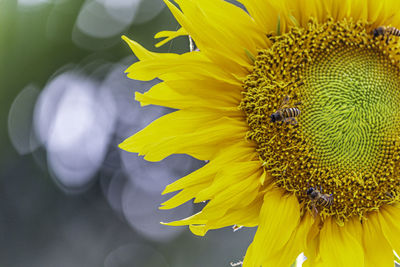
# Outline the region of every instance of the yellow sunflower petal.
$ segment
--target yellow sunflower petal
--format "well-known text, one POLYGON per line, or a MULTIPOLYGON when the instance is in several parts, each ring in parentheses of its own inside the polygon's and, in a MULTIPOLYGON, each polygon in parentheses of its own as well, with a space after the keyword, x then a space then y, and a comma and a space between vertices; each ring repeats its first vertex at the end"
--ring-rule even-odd
POLYGON ((362 235, 363 239, 363 244, 365 252, 365 267, 384 266, 393 266, 393 253, 392 248, 381 231, 381 227, 378 216, 381 216, 376 212, 369 215, 367 220, 363 222, 362 227, 363 231, 362 235))
MULTIPOLYGON (((223 153, 218 154, 215 159, 212 160, 207 164, 198 170, 190 174, 167 186, 163 193, 164 194, 183 189, 183 190, 169 200, 163 203, 161 209, 169 209, 181 204, 191 199, 199 196, 199 191, 204 196, 207 191, 209 192, 209 188, 217 188, 215 183, 213 182, 216 175, 224 169, 230 169, 235 163, 248 162, 254 157, 254 148, 243 142, 239 142, 226 149, 223 153), (213 183, 213 187, 210 186, 213 183)), ((213 198, 214 194, 210 194, 203 200, 207 200, 213 198)), ((260 163, 254 165, 256 170, 260 168, 260 163)), ((248 168, 251 165, 247 165, 242 167, 248 168)), ((201 202, 198 198, 195 202, 201 202)), ((229 180, 231 177, 227 177, 229 180)), ((243 205, 246 202, 242 202, 243 205)))
POLYGON ((204 208, 202 212, 207 213, 207 217, 211 219, 218 218, 224 215, 227 210, 233 208, 240 208, 244 207, 248 205, 256 198, 258 191, 260 185, 256 182, 260 173, 252 173, 247 177, 243 179, 243 181, 238 182, 229 186, 227 186, 223 189, 219 189, 204 208))
POLYGON ((383 10, 385 17, 383 17, 383 20, 382 25, 390 25, 398 27, 400 25, 398 24, 400 15, 398 11, 400 7, 400 2, 398 1, 385 1, 385 4, 383 10))
MULTIPOLYGON (((259 184, 256 182, 258 178, 259 172, 251 175, 238 182, 224 188, 218 188, 218 194, 210 195, 210 200, 200 213, 190 217, 191 218, 169 223, 167 224, 172 225, 199 224, 198 220, 206 222, 201 224, 205 224, 209 221, 218 222, 230 210, 236 210, 242 208, 244 209, 252 203, 258 195, 258 190, 259 184)), ((240 167, 245 167, 252 168, 248 162, 244 164, 240 165, 240 167)), ((208 224, 208 227, 212 227, 212 224, 208 224)), ((259 170, 260 165, 256 166, 259 170)))
POLYGON ((291 15, 294 16, 301 26, 305 27, 309 21, 310 17, 315 17, 318 21, 322 21, 327 18, 325 13, 324 6, 325 2, 318 0, 309 0, 305 1, 297 0, 288 0, 283 2, 286 4, 286 9, 289 10, 287 17, 291 15))
POLYGON ((306 246, 306 239, 313 224, 313 220, 309 214, 305 214, 299 224, 293 232, 287 243, 283 247, 275 256, 270 258, 262 264, 265 266, 290 266, 291 263, 293 263, 298 255, 305 250, 306 246))
POLYGON ((123 35, 122 38, 127 43, 140 61, 133 64, 126 70, 127 76, 132 79, 145 80, 151 80, 158 77, 164 80, 184 79, 186 75, 190 77, 193 73, 197 73, 195 77, 199 77, 203 76, 223 81, 229 84, 236 84, 240 85, 240 83, 235 76, 223 70, 214 64, 212 64, 202 53, 188 53, 181 55, 170 53, 157 53, 149 51, 136 42, 123 35))
MULTIPOLYGON (((258 225, 259 214, 262 204, 262 197, 258 197, 256 200, 245 208, 237 209, 232 209, 227 211, 224 216, 212 220, 208 220, 205 224, 190 225, 190 229, 195 235, 204 236, 208 230, 222 228, 227 226, 231 226, 235 224, 240 225, 246 227, 253 227, 258 225)), ((201 214, 197 214, 200 216, 201 214)))
POLYGON ((167 225, 176 226, 190 225, 190 229, 197 235, 203 235, 209 230, 223 227, 235 224, 238 224, 244 226, 253 227, 257 225, 259 221, 259 214, 261 207, 263 203, 263 193, 258 193, 253 201, 246 206, 241 207, 237 206, 234 206, 227 210, 223 210, 218 214, 212 213, 215 212, 211 209, 204 209, 200 212, 194 215, 184 219, 167 223, 162 223, 167 225))
POLYGON ((369 0, 368 2, 369 12, 368 17, 369 21, 373 22, 373 27, 385 26, 389 25, 396 26, 396 27, 400 26, 400 15, 398 11, 400 7, 400 3, 397 1, 377 1, 369 0))
POLYGON ((137 62, 130 66, 126 71, 128 77, 132 79, 143 80, 151 80, 155 78, 159 78, 165 80, 169 80, 170 75, 186 74, 197 73, 197 74, 225 81, 236 80, 236 78, 229 73, 209 61, 200 53, 185 53, 187 54, 179 55, 175 54, 169 57, 162 57, 158 60, 145 60, 137 62))
POLYGON ((165 223, 167 222, 162 222, 160 223, 164 225, 175 226, 181 226, 193 224, 197 224, 201 225, 207 223, 207 219, 201 218, 200 219, 198 215, 202 213, 200 212, 184 219, 177 221, 171 222, 165 223))
POLYGON ((320 233, 320 253, 322 261, 328 266, 334 266, 343 267, 350 266, 355 267, 360 266, 364 266, 364 255, 363 248, 361 244, 361 240, 357 240, 349 231, 348 226, 345 224, 342 228, 333 220, 330 218, 326 220, 323 227, 320 233))
POLYGON ((155 47, 159 47, 172 40, 180 36, 188 35, 188 34, 184 28, 182 26, 179 30, 175 31, 162 31, 157 33, 157 34, 153 37, 157 39, 160 38, 166 38, 156 44, 155 47))
POLYGON ((217 64, 225 66, 226 69, 235 74, 242 77, 247 74, 251 67, 250 63, 252 63, 247 56, 245 50, 251 51, 254 56, 257 47, 261 47, 267 42, 266 39, 257 28, 248 15, 241 9, 231 4, 224 1, 218 0, 211 2, 208 0, 197 1, 187 0, 177 2, 182 10, 182 12, 167 0, 166 3, 178 21, 188 32, 194 40, 202 53, 217 64), (239 30, 242 34, 233 34, 239 30), (230 53, 225 53, 226 49, 229 49, 230 53), (226 12, 217 12, 217 10, 223 10, 226 12), (209 33, 206 35, 202 34, 205 32, 209 33), (220 25, 225 25, 222 29, 220 25), (236 44, 233 46, 228 44, 236 44), (195 23, 190 22, 195 20, 195 23), (225 28, 231 28, 231 30, 225 28))
MULTIPOLYGON (((242 9, 223 0, 189 0, 196 3, 204 12, 210 24, 214 26, 219 32, 224 32, 229 39, 224 41, 231 42, 236 42, 237 46, 246 48, 251 52, 256 53, 255 47, 265 47, 265 43, 266 39, 263 31, 259 28, 257 26, 248 14, 242 9), (235 31, 242 33, 240 34, 235 34, 235 31), (224 10, 224 13, 219 11, 224 10)), ((182 4, 188 0, 177 0, 183 8, 182 4)))
POLYGON ((259 221, 259 214, 262 204, 262 199, 263 194, 259 193, 254 201, 247 206, 242 208, 233 208, 227 211, 224 216, 210 221, 205 225, 210 229, 220 228, 236 224, 241 225, 247 227, 253 227, 258 225, 259 221))
POLYGON ((382 12, 381 12, 384 7, 385 1, 377 1, 369 0, 368 2, 367 0, 368 10, 368 20, 371 21, 376 21, 382 12))
POLYGON ((350 3, 351 17, 355 19, 353 20, 367 20, 368 18, 368 5, 365 4, 365 0, 352 0, 350 3))
POLYGON ((379 211, 379 216, 378 216, 382 230, 384 236, 389 243, 392 248, 399 254, 400 250, 400 224, 399 226, 400 218, 400 207, 399 203, 394 205, 388 205, 383 208, 379 211))
POLYGON ((149 51, 138 43, 130 39, 124 35, 121 38, 127 43, 135 55, 139 60, 153 59, 159 57, 165 57, 169 55, 167 54, 160 54, 152 52, 149 51))
MULTIPOLYGON (((223 190, 225 190, 227 184, 230 184, 229 188, 242 182, 246 181, 246 175, 252 175, 257 172, 261 169, 261 161, 246 161, 248 162, 232 163, 229 167, 229 165, 225 168, 221 169, 217 175, 213 183, 207 188, 198 194, 196 198, 197 201, 204 201, 210 199, 214 195, 216 195, 223 190)), ((259 185, 258 181, 254 184, 259 185)), ((243 187, 243 191, 247 189, 243 187)), ((259 173, 258 177, 261 175, 259 173)))
POLYGON ((239 141, 244 139, 243 133, 247 127, 244 122, 225 117, 221 114, 212 113, 208 113, 204 110, 180 110, 166 115, 158 119, 139 132, 124 141, 119 147, 130 152, 135 152, 141 155, 145 155, 145 159, 151 161, 158 161, 174 153, 185 153, 202 160, 212 159, 219 150, 239 141))
POLYGON ((259 226, 253 242, 246 254, 244 261, 243 267, 258 267, 275 255, 279 251, 280 251, 287 242, 298 224, 300 219, 299 206, 297 198, 293 194, 284 195, 281 189, 272 189, 265 193, 263 205, 260 212, 260 217, 259 226), (283 232, 282 229, 286 229, 283 232))
MULTIPOLYGON (((231 209, 226 212, 224 216, 219 217, 212 220, 207 220, 207 222, 203 224, 191 225, 190 228, 194 234, 202 236, 206 234, 208 230, 221 228, 234 225, 234 224, 239 225, 246 227, 253 227, 258 225, 259 221, 259 214, 262 204, 263 204, 262 199, 263 194, 259 194, 257 198, 250 204, 247 207, 239 209, 231 209)), ((196 215, 199 218, 203 218, 205 219, 207 215, 202 212, 196 215)))
POLYGON ((391 5, 392 7, 392 9, 390 9, 390 14, 388 19, 385 23, 387 26, 387 24, 391 24, 393 26, 397 28, 400 28, 400 13, 396 11, 400 9, 400 3, 397 1, 393 1, 393 2, 388 5, 391 5))
MULTIPOLYGON (((163 205, 162 209, 169 209, 181 204, 193 198, 196 198, 196 203, 212 199, 202 211, 207 212, 210 219, 223 215, 223 212, 233 207, 238 208, 245 206, 252 202, 257 195, 257 191, 259 184, 255 182, 259 176, 258 172, 253 175, 253 173, 259 170, 261 165, 257 161, 255 165, 250 162, 235 163, 231 161, 230 165, 224 168, 230 171, 219 176, 225 176, 221 179, 218 175, 212 183, 213 175, 211 174, 203 176, 208 171, 199 172, 197 173, 202 173, 198 182, 190 186, 186 185, 184 189, 175 196, 161 205, 163 205), (235 172, 234 169, 240 168, 246 167, 249 171, 247 172, 243 171, 239 173, 236 173, 236 175, 241 175, 242 180, 235 181, 235 172), (231 179, 231 185, 227 186, 222 182, 226 182, 225 179, 231 179), (248 174, 248 178, 242 178, 248 174), (254 167, 254 171, 250 170, 254 167), (214 215, 210 214, 214 212, 214 215)), ((193 176, 189 178, 198 177, 198 174, 193 176)), ((193 179, 190 180, 194 183, 193 179)))
POLYGON ((215 158, 201 168, 182 178, 167 186, 163 192, 163 194, 172 192, 195 185, 202 182, 206 181, 210 181, 215 177, 216 173, 225 168, 229 168, 231 163, 242 162, 250 161, 255 158, 255 150, 254 145, 250 144, 246 142, 242 141, 234 144, 226 149, 221 153, 217 154, 215 158))
POLYGON ((318 224, 320 223, 315 221, 311 228, 309 232, 309 234, 306 240, 306 248, 304 251, 305 255, 308 259, 303 263, 303 267, 325 266, 323 263, 319 253, 320 241, 319 227, 318 224))
POLYGON ((208 216, 207 212, 202 211, 194 215, 184 219, 163 224, 167 225, 176 226, 182 226, 187 225, 196 226, 192 229, 196 229, 196 235, 203 235, 210 229, 222 228, 223 227, 235 224, 251 227, 258 225, 259 214, 262 204, 262 198, 260 193, 257 199, 252 202, 245 208, 235 209, 231 209, 227 211, 224 215, 219 217, 210 219, 208 216), (202 230, 203 234, 200 233, 202 230))
POLYGON ((184 80, 164 81, 154 86, 147 92, 143 94, 136 92, 135 96, 136 100, 140 101, 142 105, 146 105, 150 104, 159 105, 180 109, 195 107, 209 107, 222 109, 230 108, 239 112, 237 107, 241 96, 241 87, 235 85, 231 85, 218 80, 206 79, 194 79, 189 81, 184 80))
POLYGON ((168 200, 162 203, 160 209, 171 209, 183 204, 184 203, 194 198, 195 195, 200 191, 206 188, 211 184, 211 179, 210 181, 206 181, 202 183, 199 183, 183 189, 178 193, 174 196, 168 200))
POLYGON ((239 2, 243 3, 251 16, 262 30, 266 33, 276 33, 277 27, 278 17, 282 19, 280 27, 281 32, 285 33, 287 29, 286 25, 285 16, 288 12, 285 12, 283 5, 277 1, 253 0, 240 0, 239 2))
MULTIPOLYGON (((308 259, 303 263, 302 267, 330 267, 330 266, 325 264, 323 261, 319 260, 314 261, 310 259, 308 259)), ((332 265, 332 267, 336 266, 334 265, 332 265)))
POLYGON ((204 236, 207 232, 209 229, 204 225, 190 225, 189 228, 190 226, 190 231, 194 234, 198 236, 204 236))
POLYGON ((350 5, 351 1, 339 1, 341 2, 334 0, 328 0, 326 5, 328 15, 332 16, 334 19, 335 20, 341 20, 348 17, 350 14, 350 5))

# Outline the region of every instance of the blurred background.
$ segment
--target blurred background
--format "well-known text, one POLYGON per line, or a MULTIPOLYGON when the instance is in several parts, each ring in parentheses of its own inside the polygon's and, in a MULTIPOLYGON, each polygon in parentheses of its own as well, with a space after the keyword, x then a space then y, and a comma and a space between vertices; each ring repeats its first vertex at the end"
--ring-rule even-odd
POLYGON ((205 164, 184 155, 175 155, 157 163, 148 163, 136 155, 121 151, 117 146, 120 142, 170 110, 157 106, 140 107, 134 100, 134 91, 144 92, 158 81, 144 82, 130 80, 125 77, 124 70, 137 60, 120 37, 123 33, 153 51, 184 53, 189 50, 188 38, 179 38, 158 49, 154 48, 154 33, 163 30, 176 30, 179 26, 161 0, 0 0, 0 147, 0 266, 46 267, 59 266, 103 266, 110 267, 135 266, 146 267, 229 266, 242 258, 254 234, 254 229, 242 229, 236 232, 229 228, 209 232, 205 237, 196 237, 185 227, 171 227, 160 225, 159 221, 170 221, 186 217, 198 211, 201 207, 188 203, 174 210, 160 211, 157 206, 171 196, 161 196, 161 192, 166 185, 205 164))

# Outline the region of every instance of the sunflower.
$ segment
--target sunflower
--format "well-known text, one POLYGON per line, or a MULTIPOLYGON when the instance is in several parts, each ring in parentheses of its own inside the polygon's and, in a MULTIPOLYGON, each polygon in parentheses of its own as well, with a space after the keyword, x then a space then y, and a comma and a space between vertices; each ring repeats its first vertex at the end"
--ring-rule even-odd
POLYGON ((325 1, 278 0, 242 0, 234 5, 222 0, 175 0, 176 5, 166 0, 167 5, 181 26, 180 30, 159 32, 155 37, 164 39, 157 45, 161 45, 179 36, 190 35, 199 50, 181 54, 150 52, 127 37, 123 37, 140 61, 127 68, 128 77, 140 80, 158 79, 162 81, 144 94, 136 93, 136 99, 143 105, 154 104, 168 107, 178 110, 160 118, 122 143, 120 147, 125 150, 138 153, 150 161, 158 161, 174 153, 188 154, 197 159, 209 161, 205 166, 167 186, 164 193, 180 191, 163 204, 161 209, 171 209, 193 199, 197 202, 208 202, 202 210, 190 217, 166 224, 175 226, 188 225, 195 235, 204 235, 208 230, 229 226, 258 227, 253 241, 245 255, 243 267, 289 266, 302 251, 307 256, 304 266, 393 266, 393 251, 400 252, 400 111, 400 30, 400 1, 329 0, 325 1))

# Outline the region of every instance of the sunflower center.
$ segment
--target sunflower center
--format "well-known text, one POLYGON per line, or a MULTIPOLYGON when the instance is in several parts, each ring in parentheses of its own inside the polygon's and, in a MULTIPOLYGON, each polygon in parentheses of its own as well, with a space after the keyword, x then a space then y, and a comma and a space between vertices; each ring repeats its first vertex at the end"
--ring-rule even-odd
POLYGON ((400 77, 398 54, 400 50, 397 39, 373 38, 372 29, 368 23, 347 21, 334 22, 330 19, 323 23, 317 23, 312 19, 306 28, 292 28, 290 32, 281 36, 272 37, 273 45, 270 49, 260 50, 256 59, 253 72, 249 74, 244 84, 243 98, 240 107, 246 114, 250 130, 247 134, 247 138, 256 142, 259 155, 265 169, 271 176, 274 183, 290 192, 295 193, 300 202, 304 203, 303 210, 318 214, 323 219, 331 215, 341 222, 355 215, 362 219, 367 212, 378 209, 381 205, 399 200, 400 180, 399 174, 400 136, 400 77))
POLYGON ((317 157, 320 167, 334 169, 336 175, 348 175, 367 172, 376 173, 386 166, 392 153, 393 145, 399 125, 400 111, 400 96, 399 92, 400 84, 399 73, 396 67, 386 60, 384 55, 375 49, 361 49, 353 47, 336 47, 329 55, 321 53, 315 56, 313 64, 308 64, 303 70, 306 87, 300 91, 304 105, 301 109, 304 115, 298 118, 302 125, 302 129, 308 140, 314 144, 315 150, 313 154, 317 157))

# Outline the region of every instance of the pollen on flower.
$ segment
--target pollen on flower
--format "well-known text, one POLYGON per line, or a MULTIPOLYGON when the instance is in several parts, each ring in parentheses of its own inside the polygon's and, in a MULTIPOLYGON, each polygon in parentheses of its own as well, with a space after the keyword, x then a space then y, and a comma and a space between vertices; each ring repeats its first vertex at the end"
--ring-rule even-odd
POLYGON ((324 24, 311 19, 306 28, 293 28, 286 34, 270 38, 274 44, 270 49, 260 50, 256 58, 253 71, 248 76, 244 84, 243 97, 240 107, 246 114, 249 127, 247 138, 256 142, 258 146, 257 151, 262 159, 264 168, 273 178, 277 185, 295 194, 303 205, 303 211, 312 210, 312 203, 306 192, 310 187, 321 188, 324 194, 332 194, 334 200, 332 205, 317 207, 319 216, 324 219, 328 216, 333 216, 341 222, 354 215, 364 218, 367 212, 375 210, 386 203, 391 203, 400 199, 400 138, 397 133, 400 129, 400 78, 400 43, 397 37, 390 38, 388 42, 383 38, 374 38, 372 34, 373 28, 369 23, 345 20, 336 22, 329 18, 324 24), (288 106, 293 108, 297 101, 302 114, 297 117, 298 124, 271 122, 270 115, 279 110, 286 96, 290 99, 288 106))

